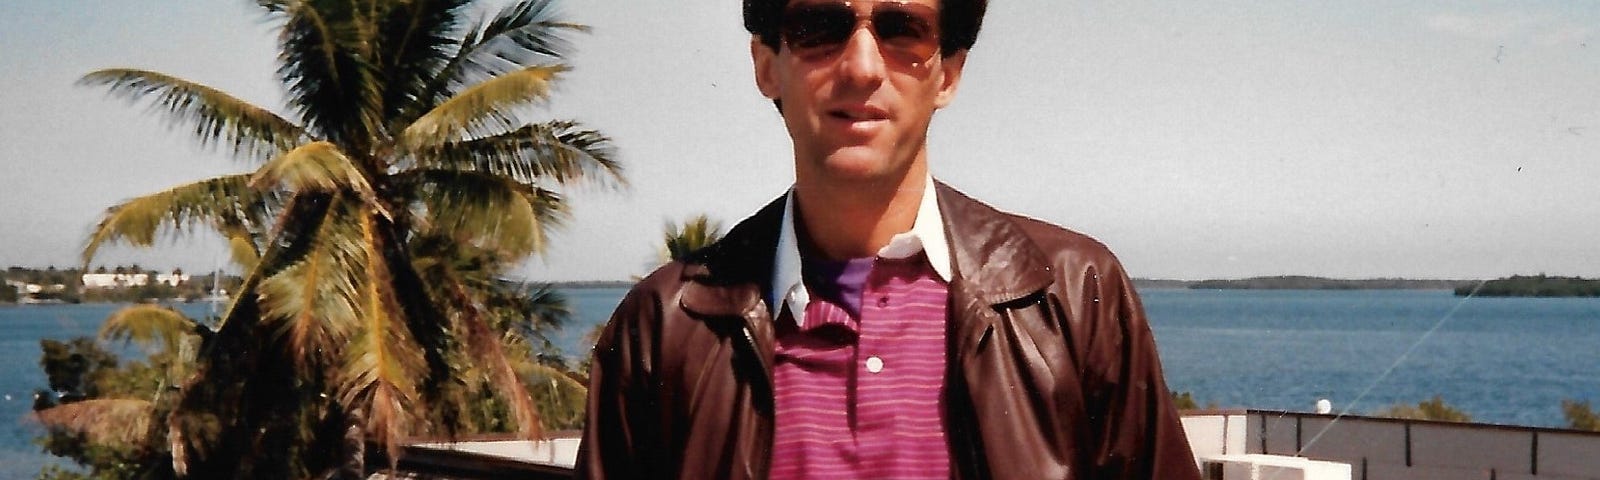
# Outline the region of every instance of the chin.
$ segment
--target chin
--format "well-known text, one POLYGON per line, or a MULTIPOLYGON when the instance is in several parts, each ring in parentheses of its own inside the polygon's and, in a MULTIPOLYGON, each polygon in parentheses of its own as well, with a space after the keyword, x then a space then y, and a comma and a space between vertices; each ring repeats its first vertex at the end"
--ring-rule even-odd
POLYGON ((865 146, 840 148, 823 159, 822 170, 827 176, 839 180, 869 181, 886 179, 903 169, 895 167, 891 159, 893 153, 865 146))

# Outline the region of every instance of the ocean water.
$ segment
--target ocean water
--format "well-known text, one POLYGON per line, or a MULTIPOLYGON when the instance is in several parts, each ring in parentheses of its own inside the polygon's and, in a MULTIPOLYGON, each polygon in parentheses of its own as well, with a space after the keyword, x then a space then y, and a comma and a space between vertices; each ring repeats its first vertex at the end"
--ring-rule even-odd
POLYGON ((1460 298, 1447 291, 1250 291, 1158 290, 1145 293, 1144 302, 1158 341, 1169 386, 1175 391, 1190 391, 1202 405, 1297 410, 1310 410, 1318 398, 1330 399, 1336 412, 1367 413, 1400 403, 1414 404, 1438 395, 1479 422, 1539 426, 1565 426, 1559 403, 1564 399, 1587 400, 1600 409, 1600 298, 1460 298))
MULTIPOLYGON (((1438 395, 1482 422, 1542 426, 1565 425, 1559 406, 1562 399, 1588 400, 1600 407, 1600 299, 1459 298, 1446 291, 1274 291, 1150 290, 1142 295, 1162 355, 1167 381, 1173 390, 1191 392, 1202 405, 1212 403, 1220 407, 1309 410, 1318 398, 1330 399, 1336 411, 1369 412, 1399 403, 1414 404, 1438 395)), ((28 419, 33 390, 46 387, 38 364, 40 339, 92 335, 116 305, 0 306, 0 479, 30 478, 45 464, 55 462, 30 442, 40 429, 28 419)), ((621 288, 565 289, 574 314, 569 325, 552 339, 574 362, 589 354, 583 338, 607 318, 626 290, 621 288)), ((205 316, 209 305, 180 305, 191 316, 205 316)))
MULTIPOLYGON (((66 340, 79 336, 94 337, 104 318, 124 305, 104 304, 83 304, 79 305, 0 305, 0 479, 32 479, 44 465, 53 463, 65 466, 71 463, 44 454, 31 440, 43 431, 29 416, 35 390, 45 389, 49 386, 39 363, 41 354, 40 339, 66 340)), ((196 318, 207 318, 211 309, 210 304, 185 304, 176 306, 187 315, 196 318)), ((113 344, 109 349, 125 356, 137 355, 137 349, 113 344)))

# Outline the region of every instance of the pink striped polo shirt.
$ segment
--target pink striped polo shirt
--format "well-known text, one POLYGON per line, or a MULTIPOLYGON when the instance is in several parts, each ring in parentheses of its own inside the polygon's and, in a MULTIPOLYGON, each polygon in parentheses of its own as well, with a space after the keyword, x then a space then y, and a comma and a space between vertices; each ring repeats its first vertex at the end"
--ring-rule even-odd
POLYGON ((790 320, 787 308, 778 326, 773 372, 775 385, 775 428, 770 477, 776 479, 821 478, 913 478, 946 479, 951 475, 943 398, 946 357, 945 329, 947 286, 922 253, 899 259, 866 259, 864 279, 850 277, 849 267, 840 275, 806 281, 818 295, 806 304, 804 328, 790 320))

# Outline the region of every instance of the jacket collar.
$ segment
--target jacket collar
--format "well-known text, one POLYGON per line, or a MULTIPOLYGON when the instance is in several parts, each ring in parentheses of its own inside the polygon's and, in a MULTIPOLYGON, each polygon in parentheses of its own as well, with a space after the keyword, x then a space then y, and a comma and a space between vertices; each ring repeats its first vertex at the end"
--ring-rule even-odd
MULTIPOLYGON (((897 234, 876 255, 882 258, 906 258, 924 252, 928 263, 941 280, 948 282, 953 280, 950 253, 942 216, 939 210, 932 177, 927 176, 913 225, 908 231, 897 234)), ((775 252, 772 289, 766 290, 768 305, 773 305, 773 316, 782 309, 780 305, 787 307, 791 317, 800 328, 805 326, 805 312, 810 300, 810 293, 803 282, 802 269, 803 265, 795 223, 797 219, 794 206, 795 196, 792 188, 787 196, 775 252)))
MULTIPOLYGON (((991 306, 1022 299, 1047 287, 1052 281, 1051 268, 1041 252, 1011 217, 965 195, 936 180, 933 190, 937 197, 937 207, 943 219, 952 270, 952 286, 991 306)), ((736 226, 718 242, 690 256, 683 273, 685 284, 679 299, 680 306, 699 315, 747 317, 759 313, 770 319, 775 310, 766 297, 772 290, 774 262, 784 217, 786 195, 776 199, 736 226)))
POLYGON ((936 186, 940 212, 944 215, 956 280, 951 284, 991 305, 1009 303, 1029 296, 1049 286, 1053 278, 1050 265, 1043 254, 1013 217, 967 196, 939 181, 936 186))

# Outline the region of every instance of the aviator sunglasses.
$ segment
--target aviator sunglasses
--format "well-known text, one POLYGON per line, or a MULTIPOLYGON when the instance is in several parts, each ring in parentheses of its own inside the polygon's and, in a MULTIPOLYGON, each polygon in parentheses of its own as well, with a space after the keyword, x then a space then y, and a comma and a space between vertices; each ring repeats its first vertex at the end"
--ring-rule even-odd
POLYGON ((796 57, 809 61, 823 60, 841 52, 855 31, 864 22, 876 39, 883 58, 902 65, 919 66, 929 60, 939 49, 939 12, 927 5, 902 1, 871 1, 805 2, 790 3, 785 9, 780 26, 782 39, 796 57), (852 7, 857 4, 871 5, 869 12, 858 12, 852 7))

